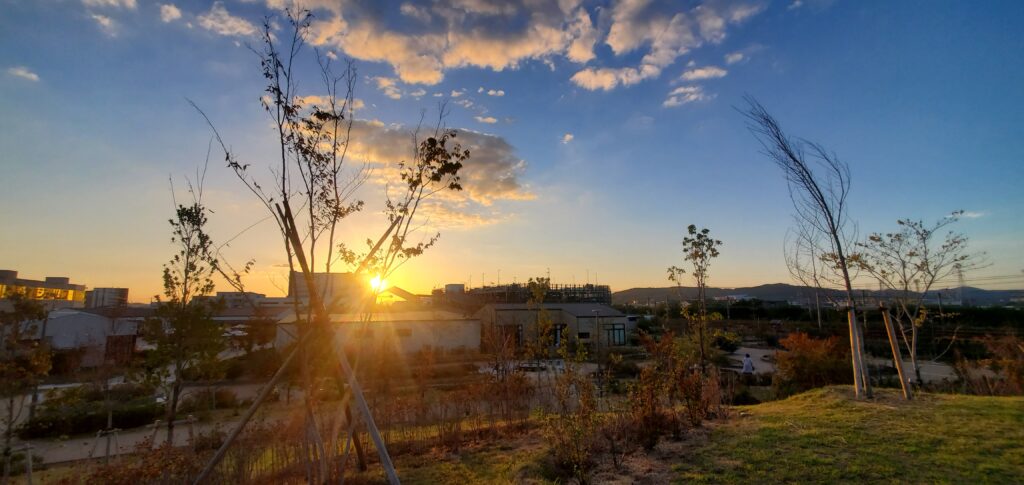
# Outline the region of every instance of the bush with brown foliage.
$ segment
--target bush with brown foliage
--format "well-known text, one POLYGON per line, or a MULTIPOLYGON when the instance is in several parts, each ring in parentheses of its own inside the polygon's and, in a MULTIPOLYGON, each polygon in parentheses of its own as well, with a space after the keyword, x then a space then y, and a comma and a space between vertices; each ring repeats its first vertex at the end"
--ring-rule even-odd
POLYGON ((803 332, 795 332, 780 340, 780 344, 786 350, 776 353, 776 372, 773 378, 773 387, 778 397, 784 397, 807 390, 828 385, 852 383, 853 379, 849 354, 850 349, 837 337, 822 339, 813 338, 803 332))
POLYGON ((982 340, 989 354, 988 358, 971 361, 962 358, 958 360, 955 368, 969 393, 981 395, 1005 396, 1012 395, 1024 395, 1024 340, 1014 335, 1007 335, 999 338, 989 337, 982 340))

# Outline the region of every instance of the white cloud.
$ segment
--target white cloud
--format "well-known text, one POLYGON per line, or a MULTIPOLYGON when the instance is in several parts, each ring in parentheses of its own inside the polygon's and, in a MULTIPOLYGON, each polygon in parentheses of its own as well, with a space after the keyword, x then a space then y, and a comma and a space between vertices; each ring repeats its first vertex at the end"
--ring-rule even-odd
MULTIPOLYGON (((487 206, 498 200, 529 200, 536 197, 519 179, 526 168, 526 162, 516 156, 514 148, 502 137, 459 128, 455 141, 464 149, 470 150, 471 156, 461 171, 463 191, 450 195, 464 201, 487 206)), ((364 161, 378 165, 374 172, 382 176, 395 169, 400 161, 407 160, 410 152, 410 128, 392 125, 388 126, 378 121, 356 120, 353 124, 349 156, 354 160, 364 161)))
POLYGON ((451 97, 456 98, 461 96, 466 93, 465 92, 465 88, 460 90, 452 90, 450 94, 451 97))
POLYGON ((110 37, 116 37, 118 28, 117 23, 110 17, 98 14, 90 14, 90 18, 97 22, 103 32, 110 37))
POLYGON ((562 144, 567 144, 573 140, 575 136, 571 133, 566 133, 562 136, 561 141, 562 144))
POLYGON ((701 101, 705 101, 713 98, 713 95, 707 95, 700 86, 680 86, 669 93, 669 95, 663 103, 663 107, 675 107, 694 102, 701 101))
POLYGON ((370 79, 375 82, 378 89, 380 90, 389 98, 397 100, 402 98, 402 91, 397 85, 397 80, 398 79, 378 76, 370 79))
POLYGON ((743 61, 746 57, 744 53, 740 52, 733 52, 728 54, 724 57, 726 64, 731 65, 743 61))
POLYGON ((501 97, 505 95, 505 92, 502 90, 497 90, 491 89, 487 91, 487 96, 492 96, 501 97))
POLYGON ((108 8, 122 8, 135 9, 137 6, 136 0, 82 0, 82 3, 87 7, 108 8))
POLYGON ((684 72, 680 78, 685 81, 693 81, 720 78, 727 75, 727 71, 719 67, 713 66, 704 67, 688 70, 684 72))
POLYGON ((485 0, 462 0, 450 2, 404 2, 399 9, 401 16, 415 21, 415 29, 398 30, 370 0, 352 0, 344 3, 334 0, 311 0, 303 5, 316 11, 318 15, 312 26, 313 44, 336 47, 355 59, 388 63, 402 82, 434 85, 442 81, 446 70, 464 67, 478 67, 498 71, 518 68, 523 62, 532 60, 548 62, 552 56, 563 56, 574 62, 585 62, 594 58, 593 47, 599 36, 587 11, 577 0, 566 0, 558 2, 526 0, 499 1, 485 0))
POLYGON ((720 0, 712 0, 688 10, 677 2, 654 2, 647 0, 622 0, 613 6, 611 16, 611 23, 605 42, 617 57, 644 48, 645 52, 637 67, 588 67, 578 72, 571 79, 579 86, 589 90, 610 90, 620 86, 627 86, 660 76, 661 72, 680 57, 708 42, 719 43, 725 39, 727 25, 741 23, 763 10, 765 6, 760 3, 720 0))
POLYGON ((222 1, 215 1, 211 7, 210 11, 204 14, 198 16, 198 22, 201 27, 223 36, 237 36, 242 37, 255 35, 258 31, 256 27, 248 21, 240 17, 233 16, 227 11, 222 1))
POLYGON ((489 124, 493 124, 497 123, 498 120, 496 118, 489 116, 475 116, 474 119, 479 122, 482 123, 489 124))
POLYGON ((423 96, 427 94, 427 90, 421 88, 415 90, 408 93, 410 96, 418 98, 423 96))
POLYGON ((182 14, 179 8, 172 4, 164 4, 160 6, 160 18, 164 23, 168 23, 181 18, 182 14))
POLYGON ((793 0, 793 2, 786 8, 789 10, 793 10, 799 8, 804 5, 802 0, 793 0))
POLYGON ((984 211, 963 211, 960 217, 971 219, 975 219, 984 217, 988 215, 988 212, 984 211))
POLYGON ((34 82, 38 82, 40 80, 39 76, 28 68, 23 66, 15 66, 7 69, 6 71, 8 75, 34 82))

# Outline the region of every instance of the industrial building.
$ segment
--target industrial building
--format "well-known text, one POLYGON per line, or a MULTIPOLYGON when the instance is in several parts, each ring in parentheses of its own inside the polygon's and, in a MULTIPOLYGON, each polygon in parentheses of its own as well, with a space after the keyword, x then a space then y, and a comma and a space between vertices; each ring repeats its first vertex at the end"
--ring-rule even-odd
POLYGON ((491 303, 486 305, 476 313, 481 323, 483 333, 513 344, 518 347, 541 336, 540 322, 544 316, 553 326, 552 331, 553 343, 556 347, 562 344, 562 336, 590 346, 622 346, 628 344, 630 335, 636 331, 637 320, 607 305, 596 303, 546 303, 491 303))
MULTIPOLYGON (((489 303, 501 303, 508 304, 529 302, 535 299, 533 291, 528 284, 514 283, 505 285, 487 286, 469 289, 462 284, 447 284, 444 289, 434 290, 432 297, 436 304, 451 304, 469 308, 474 311, 489 303)), ((547 303, 593 303, 610 305, 612 301, 612 293, 610 287, 606 285, 585 284, 581 285, 571 284, 549 284, 545 289, 542 300, 547 303)))
MULTIPOLYGON (((474 352, 479 350, 481 339, 481 327, 479 319, 456 312, 437 310, 398 311, 385 308, 374 313, 368 322, 365 314, 357 313, 331 314, 330 321, 336 336, 346 345, 354 348, 373 351, 385 347, 401 354, 409 354, 431 350, 445 353, 460 352, 474 352)), ((278 327, 275 345, 279 350, 296 341, 295 317, 294 313, 281 319, 278 327)))
POLYGON ((127 305, 129 292, 128 288, 95 288, 85 292, 85 308, 122 307, 127 305))
POLYGON ((0 311, 7 309, 8 305, 6 301, 7 295, 12 292, 21 294, 30 299, 40 301, 47 309, 72 308, 80 308, 85 306, 86 285, 72 284, 67 277, 47 277, 43 280, 34 280, 18 278, 18 272, 13 270, 0 270, 0 311))

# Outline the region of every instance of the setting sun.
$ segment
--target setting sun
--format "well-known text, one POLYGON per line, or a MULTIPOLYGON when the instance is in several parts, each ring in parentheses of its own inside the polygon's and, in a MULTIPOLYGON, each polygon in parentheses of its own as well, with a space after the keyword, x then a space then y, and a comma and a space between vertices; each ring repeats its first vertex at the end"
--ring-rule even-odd
POLYGON ((388 284, 386 279, 382 279, 380 275, 377 275, 370 280, 370 284, 372 289, 376 292, 380 292, 387 288, 387 284, 388 284))

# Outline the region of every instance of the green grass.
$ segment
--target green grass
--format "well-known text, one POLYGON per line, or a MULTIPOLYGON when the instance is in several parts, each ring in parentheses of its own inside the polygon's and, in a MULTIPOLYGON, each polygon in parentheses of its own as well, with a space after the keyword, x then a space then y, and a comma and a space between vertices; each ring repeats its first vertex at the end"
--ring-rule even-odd
POLYGON ((894 391, 880 389, 877 400, 856 402, 846 388, 825 388, 798 395, 786 400, 738 408, 740 412, 747 414, 715 428, 706 444, 674 466, 682 482, 735 483, 884 483, 899 482, 922 483, 1024 483, 1024 397, 1002 398, 946 395, 922 395, 912 402, 901 402, 894 391))

